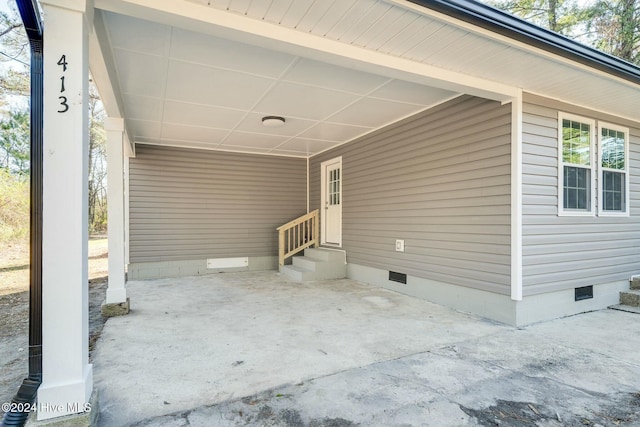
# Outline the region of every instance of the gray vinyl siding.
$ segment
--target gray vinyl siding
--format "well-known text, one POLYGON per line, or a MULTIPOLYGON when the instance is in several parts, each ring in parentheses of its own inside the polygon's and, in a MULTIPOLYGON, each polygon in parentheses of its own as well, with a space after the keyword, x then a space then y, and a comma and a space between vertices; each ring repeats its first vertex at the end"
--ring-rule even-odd
POLYGON ((277 240, 276 227, 306 212, 306 159, 174 148, 148 145, 137 145, 135 158, 130 159, 130 259, 132 263, 141 262, 236 257, 277 256, 277 240))
POLYGON ((342 155, 343 169, 343 245, 349 263, 405 273, 412 276, 505 294, 510 293, 510 154, 511 106, 472 97, 463 96, 356 140, 314 157, 310 161, 310 202, 312 210, 320 206, 321 162, 342 155), (405 253, 395 252, 395 239, 405 239, 405 253))
MULTIPOLYGON (((523 124, 523 294, 528 295, 627 280, 631 275, 640 273, 640 165, 640 124, 527 94, 525 98, 523 124), (630 128, 630 217, 584 217, 558 216, 558 115, 560 111, 630 128)), ((597 181, 596 198, 601 186, 597 181)))

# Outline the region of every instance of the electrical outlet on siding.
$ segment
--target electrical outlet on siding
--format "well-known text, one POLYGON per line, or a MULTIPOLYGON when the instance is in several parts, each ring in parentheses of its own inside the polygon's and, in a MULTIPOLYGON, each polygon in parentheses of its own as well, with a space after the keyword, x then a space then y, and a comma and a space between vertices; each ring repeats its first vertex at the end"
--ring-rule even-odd
POLYGON ((396 240, 396 244, 395 247, 397 252, 404 252, 405 250, 405 244, 404 240, 396 240))

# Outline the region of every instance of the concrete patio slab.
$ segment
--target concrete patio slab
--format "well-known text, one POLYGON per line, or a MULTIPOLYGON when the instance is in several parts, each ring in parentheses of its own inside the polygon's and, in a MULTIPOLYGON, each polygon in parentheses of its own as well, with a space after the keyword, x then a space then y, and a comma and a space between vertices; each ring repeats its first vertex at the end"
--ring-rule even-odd
POLYGON ((518 329, 501 325, 400 294, 348 280, 323 281, 301 284, 287 281, 274 271, 132 282, 127 285, 133 308, 128 316, 108 319, 94 357, 95 384, 100 393, 100 425, 178 426, 271 425, 285 426, 414 425, 446 426, 471 425, 560 426, 571 425, 640 425, 640 316, 611 309, 518 329))

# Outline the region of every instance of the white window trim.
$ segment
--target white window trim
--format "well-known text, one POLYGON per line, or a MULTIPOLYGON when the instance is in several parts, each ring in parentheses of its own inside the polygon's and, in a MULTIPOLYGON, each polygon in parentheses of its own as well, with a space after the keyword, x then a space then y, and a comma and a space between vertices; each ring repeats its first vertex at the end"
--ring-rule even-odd
POLYGON ((598 216, 613 217, 628 217, 630 214, 630 192, 629 188, 630 180, 629 156, 630 136, 628 128, 613 124, 604 122, 598 122, 598 169, 599 185, 598 202, 598 216), (603 128, 625 133, 625 167, 624 171, 602 167, 601 161, 602 157, 602 145, 601 141, 603 128), (607 211, 603 210, 603 176, 605 171, 624 172, 625 176, 625 211, 607 211))
MULTIPOLYGON (((597 196, 596 189, 596 178, 597 170, 596 148, 595 144, 596 138, 596 121, 585 117, 559 112, 558 117, 558 216, 595 216, 596 212, 595 206, 596 206, 595 200, 597 196), (564 174, 563 149, 563 121, 565 119, 584 123, 590 125, 590 168, 591 172, 590 203, 590 207, 588 211, 583 211, 564 208, 564 174)), ((587 168, 583 166, 567 163, 569 165, 587 168)))

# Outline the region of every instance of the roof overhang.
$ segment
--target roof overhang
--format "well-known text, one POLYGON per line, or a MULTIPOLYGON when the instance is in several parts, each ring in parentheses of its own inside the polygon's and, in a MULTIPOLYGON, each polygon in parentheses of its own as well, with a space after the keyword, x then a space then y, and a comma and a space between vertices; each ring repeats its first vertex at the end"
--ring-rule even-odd
POLYGON ((479 27, 551 53, 629 81, 635 84, 640 84, 640 69, 635 65, 608 54, 575 41, 569 38, 518 18, 503 11, 475 1, 463 0, 407 0, 421 7, 430 9, 479 27))

